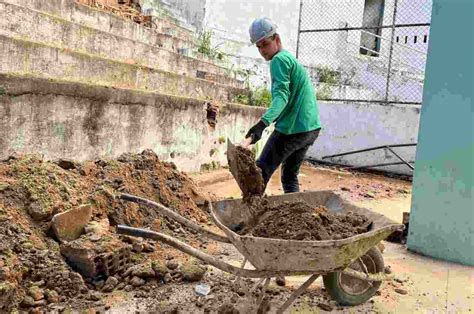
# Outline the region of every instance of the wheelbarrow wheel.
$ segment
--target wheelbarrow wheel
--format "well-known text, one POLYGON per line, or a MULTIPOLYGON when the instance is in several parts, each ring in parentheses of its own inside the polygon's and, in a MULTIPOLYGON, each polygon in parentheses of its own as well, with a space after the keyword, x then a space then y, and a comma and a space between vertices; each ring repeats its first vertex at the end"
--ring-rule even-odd
MULTIPOLYGON (((378 290, 382 282, 380 281, 374 281, 370 282, 345 275, 339 272, 334 272, 323 276, 324 286, 331 297, 341 305, 352 306, 362 304, 371 298, 378 290)), ((372 247, 365 255, 361 257, 361 259, 369 273, 376 273, 384 271, 384 264, 383 257, 379 250, 375 247, 372 247)), ((351 264, 349 268, 359 271, 364 272, 364 268, 358 259, 351 264)))

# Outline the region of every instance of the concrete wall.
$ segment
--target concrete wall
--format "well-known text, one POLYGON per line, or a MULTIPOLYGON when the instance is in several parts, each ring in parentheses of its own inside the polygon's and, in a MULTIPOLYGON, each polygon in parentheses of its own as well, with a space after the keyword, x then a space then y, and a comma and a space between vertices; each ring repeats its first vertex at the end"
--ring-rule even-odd
POLYGON ((234 141, 242 140, 247 130, 262 115, 263 109, 236 105, 226 105, 221 110, 216 128, 213 132, 207 124, 205 107, 202 101, 143 92, 92 86, 74 83, 62 83, 39 79, 29 79, 0 75, 0 158, 4 158, 14 152, 44 154, 46 159, 63 158, 71 158, 77 160, 95 159, 99 156, 116 157, 124 152, 139 152, 148 148, 153 149, 163 160, 172 161, 183 171, 199 171, 202 165, 214 162, 226 163, 226 144, 219 141, 228 137, 234 141))
MULTIPOLYGON (((182 98, 139 92, 69 83, 54 83, 39 79, 21 79, 2 75, 0 79, 0 121, 0 157, 5 157, 13 152, 42 153, 48 158, 72 158, 80 160, 95 158, 99 156, 115 157, 124 152, 137 152, 151 147, 165 160, 173 161, 182 169, 188 171, 198 171, 201 165, 214 161, 226 164, 224 143, 219 143, 219 138, 229 138, 236 142, 242 140, 248 128, 260 118, 265 109, 245 106, 227 105, 222 108, 216 130, 211 132, 205 120, 204 102, 182 98)), ((418 126, 419 108, 396 106, 361 105, 320 102, 320 110, 323 127, 320 137, 308 153, 309 157, 319 159, 325 155, 380 145, 415 142, 418 126)), ((353 165, 398 161, 388 150, 331 159, 331 161, 353 165)), ((409 160, 413 160, 415 148, 396 148, 398 153, 409 160)), ((399 173, 410 173, 404 165, 384 168, 399 173)))
MULTIPOLYGON (((397 144, 415 143, 417 138, 420 112, 419 106, 384 106, 373 104, 336 103, 319 101, 320 115, 323 128, 318 139, 308 152, 309 157, 319 159, 326 155, 330 155, 377 146, 397 144)), ((384 149, 377 151, 360 153, 352 155, 337 157, 325 160, 338 163, 357 166, 401 161, 389 151, 384 149)), ((415 161, 416 147, 408 147, 406 148, 393 148, 397 153, 408 161, 415 161)), ((400 166, 377 167, 376 169, 405 174, 413 174, 406 165, 400 166)))
POLYGON ((416 157, 416 164, 408 241, 408 248, 426 255, 474 266, 474 169, 473 165, 474 155, 474 132, 473 75, 473 37, 474 4, 471 0, 434 0, 430 48, 431 53, 428 58, 426 84, 420 124, 419 145, 416 157), (455 57, 446 61, 452 53, 451 48, 459 43, 458 37, 452 35, 463 29, 463 42, 455 57))

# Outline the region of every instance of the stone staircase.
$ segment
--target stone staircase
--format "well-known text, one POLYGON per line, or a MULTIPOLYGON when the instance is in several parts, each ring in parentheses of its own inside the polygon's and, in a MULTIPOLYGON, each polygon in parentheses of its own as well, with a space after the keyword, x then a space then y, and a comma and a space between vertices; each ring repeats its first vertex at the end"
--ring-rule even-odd
POLYGON ((18 76, 29 76, 64 81, 71 81, 97 85, 144 90, 164 94, 201 99, 212 99, 222 102, 231 102, 235 96, 248 93, 243 87, 243 83, 232 77, 229 70, 197 54, 197 43, 193 33, 168 19, 154 19, 152 29, 137 24, 117 16, 76 3, 72 0, 53 0, 49 1, 31 0, 0 0, 0 51, 2 58, 0 65, 0 73, 18 76))

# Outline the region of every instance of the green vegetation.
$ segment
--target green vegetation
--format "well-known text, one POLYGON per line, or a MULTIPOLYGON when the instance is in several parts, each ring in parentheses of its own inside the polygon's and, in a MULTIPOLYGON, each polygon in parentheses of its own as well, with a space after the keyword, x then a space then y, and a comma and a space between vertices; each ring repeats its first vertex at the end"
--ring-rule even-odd
POLYGON ((223 52, 219 50, 218 46, 212 47, 212 38, 213 34, 212 31, 208 30, 204 30, 198 34, 198 52, 204 55, 205 55, 211 59, 223 60, 224 56, 223 52))

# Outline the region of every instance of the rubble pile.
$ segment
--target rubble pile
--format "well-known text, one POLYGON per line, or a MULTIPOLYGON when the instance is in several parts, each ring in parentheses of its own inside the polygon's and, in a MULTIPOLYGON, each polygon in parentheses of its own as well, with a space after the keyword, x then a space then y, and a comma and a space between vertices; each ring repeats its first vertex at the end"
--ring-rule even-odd
POLYGON ((115 290, 134 290, 147 291, 156 286, 182 280, 200 280, 207 269, 192 261, 184 262, 176 260, 160 245, 152 241, 116 235, 114 225, 121 224, 146 228, 192 239, 194 234, 161 215, 153 208, 127 202, 113 197, 113 193, 118 191, 144 197, 159 202, 183 216, 198 223, 208 223, 208 215, 196 205, 204 201, 191 179, 177 170, 173 164, 159 161, 158 156, 149 149, 139 154, 125 154, 114 160, 99 159, 82 163, 66 160, 51 162, 34 155, 12 156, 0 163, 0 311, 25 310, 61 310, 71 307, 75 309, 107 306, 103 299, 104 295, 115 290))

